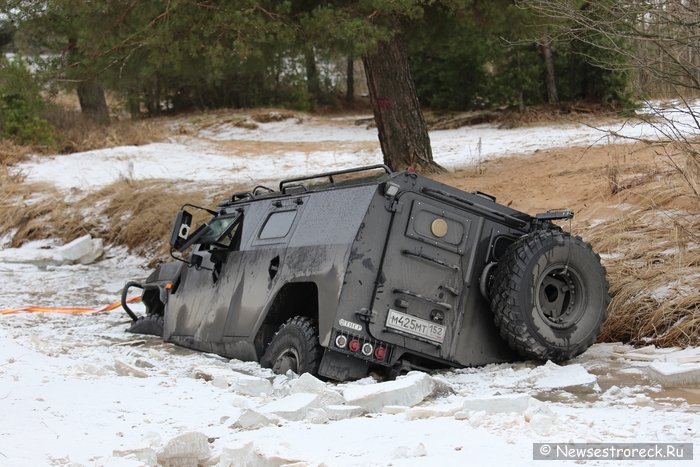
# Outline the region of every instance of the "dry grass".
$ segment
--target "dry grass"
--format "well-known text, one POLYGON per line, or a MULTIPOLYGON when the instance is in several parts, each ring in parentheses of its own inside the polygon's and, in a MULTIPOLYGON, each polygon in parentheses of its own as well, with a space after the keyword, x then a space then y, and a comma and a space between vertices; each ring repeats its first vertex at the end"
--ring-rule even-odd
POLYGON ((64 200, 62 195, 53 187, 45 184, 31 183, 26 183, 22 174, 4 167, 0 167, 0 237, 12 232, 11 247, 18 247, 27 241, 51 238, 57 238, 67 242, 86 233, 93 233, 94 227, 90 222, 86 222, 79 214, 75 205, 64 200))
POLYGON ((0 166, 9 166, 25 160, 31 152, 31 148, 18 145, 7 139, 0 139, 0 166))
POLYGON ((609 220, 592 228, 585 236, 606 260, 612 300, 609 307, 609 316, 599 340, 616 341, 663 346, 683 346, 700 344, 700 202, 687 188, 676 174, 659 181, 633 186, 627 198, 638 206, 616 219, 609 220))
MULTIPOLYGON (((210 204, 209 196, 201 192, 178 190, 173 182, 163 181, 144 181, 120 180, 85 198, 84 204, 98 206, 98 211, 102 219, 100 236, 109 243, 126 246, 131 250, 150 256, 164 256, 169 252, 166 240, 169 235, 176 212, 186 203, 205 206, 210 204)), ((201 222, 202 218, 194 220, 201 222)))
POLYGON ((141 145, 164 139, 167 135, 167 130, 161 119, 155 119, 114 121, 109 125, 101 125, 85 117, 78 111, 55 105, 49 107, 44 116, 56 130, 57 136, 56 150, 61 153, 71 153, 103 148, 131 145, 141 145))
MULTIPOLYGON (((131 251, 156 260, 165 258, 169 252, 167 242, 176 212, 186 203, 207 207, 231 194, 228 190, 234 191, 235 187, 228 187, 226 192, 206 192, 194 190, 184 190, 171 181, 145 180, 141 181, 122 179, 82 198, 68 202, 62 200, 61 196, 51 187, 23 183, 22 176, 12 176, 6 168, 0 175, 0 236, 13 232, 11 246, 18 247, 27 241, 50 238, 55 238, 67 242, 85 234, 104 239, 109 244, 127 246, 131 251)), ((194 223, 201 223, 205 217, 202 211, 190 209, 194 216, 194 223)))

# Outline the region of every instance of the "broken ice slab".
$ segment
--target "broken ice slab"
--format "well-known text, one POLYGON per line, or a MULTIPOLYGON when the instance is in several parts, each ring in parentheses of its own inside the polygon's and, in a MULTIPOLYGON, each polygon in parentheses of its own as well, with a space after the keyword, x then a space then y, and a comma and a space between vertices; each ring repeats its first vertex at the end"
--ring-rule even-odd
POLYGON ((264 414, 273 414, 291 421, 298 421, 303 420, 311 409, 318 407, 319 395, 311 393, 296 393, 281 399, 276 400, 265 405, 258 410, 264 414))
POLYGON ((368 412, 381 412, 384 407, 401 405, 408 406, 413 406, 421 402, 433 392, 435 386, 431 376, 421 372, 409 372, 406 376, 398 378, 394 381, 389 381, 370 385, 352 386, 347 388, 342 392, 347 404, 360 406, 368 412))
POLYGON ((32 242, 20 248, 0 249, 0 262, 11 263, 31 264, 39 266, 73 264, 90 264, 97 260, 104 252, 102 239, 94 239, 89 235, 85 235, 74 240, 62 246, 56 247, 46 247, 50 245, 45 242, 32 242))
POLYGON ((159 465, 171 467, 186 465, 199 465, 211 456, 211 450, 209 445, 208 438, 205 434, 198 432, 187 432, 171 439, 163 449, 157 453, 157 458, 159 465))
POLYGON ((683 364, 672 362, 659 362, 650 364, 647 368, 647 374, 653 381, 660 384, 665 387, 671 387, 694 386, 700 385, 700 364, 683 364))
POLYGON ((538 389, 547 390, 560 389, 564 389, 575 392, 590 392, 595 386, 597 381, 597 377, 589 372, 580 364, 574 364, 562 366, 556 364, 552 362, 548 362, 541 368, 548 370, 545 374, 537 379, 533 385, 538 389))

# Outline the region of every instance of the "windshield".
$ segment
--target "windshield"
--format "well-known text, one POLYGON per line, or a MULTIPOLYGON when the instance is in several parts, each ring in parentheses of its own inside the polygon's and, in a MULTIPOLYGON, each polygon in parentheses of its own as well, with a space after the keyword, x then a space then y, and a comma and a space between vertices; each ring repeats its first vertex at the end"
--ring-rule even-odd
POLYGON ((238 214, 231 216, 214 218, 197 233, 191 240, 190 244, 194 243, 206 246, 215 245, 219 247, 229 247, 235 237, 239 223, 237 222, 240 216, 238 214))

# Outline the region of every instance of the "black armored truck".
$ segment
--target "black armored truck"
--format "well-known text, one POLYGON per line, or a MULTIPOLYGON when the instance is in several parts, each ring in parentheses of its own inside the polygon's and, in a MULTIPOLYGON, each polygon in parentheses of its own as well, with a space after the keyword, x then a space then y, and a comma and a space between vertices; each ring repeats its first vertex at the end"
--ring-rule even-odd
POLYGON ((523 359, 564 361, 584 352, 596 339, 607 315, 608 283, 598 255, 581 239, 566 232, 552 221, 572 218, 572 211, 552 211, 532 216, 496 203, 494 196, 462 191, 409 171, 397 173, 378 165, 284 180, 276 190, 261 186, 236 194, 213 210, 187 205, 178 212, 170 239, 172 262, 162 264, 143 282, 128 282, 122 291, 122 305, 134 321, 129 331, 163 336, 165 341, 231 358, 255 361, 278 372, 307 372, 340 381, 365 377, 370 371, 392 375, 406 370, 472 366, 523 359), (141 288, 147 315, 139 317, 127 305, 127 295, 131 287, 141 288), (193 221, 194 210, 203 212, 208 219, 195 228, 193 221))

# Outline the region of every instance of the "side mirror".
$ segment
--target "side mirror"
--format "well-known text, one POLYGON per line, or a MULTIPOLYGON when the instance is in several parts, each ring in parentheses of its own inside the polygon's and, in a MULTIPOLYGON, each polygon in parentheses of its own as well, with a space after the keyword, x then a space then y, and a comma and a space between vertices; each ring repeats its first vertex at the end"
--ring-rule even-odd
POLYGON ((196 268, 197 268, 201 267, 203 259, 202 256, 199 255, 195 253, 196 254, 192 254, 190 260, 190 264, 196 268))
POLYGON ((187 210, 180 210, 176 216, 170 238, 170 246, 177 251, 182 251, 183 245, 186 245, 190 233, 192 220, 192 216, 187 210))

